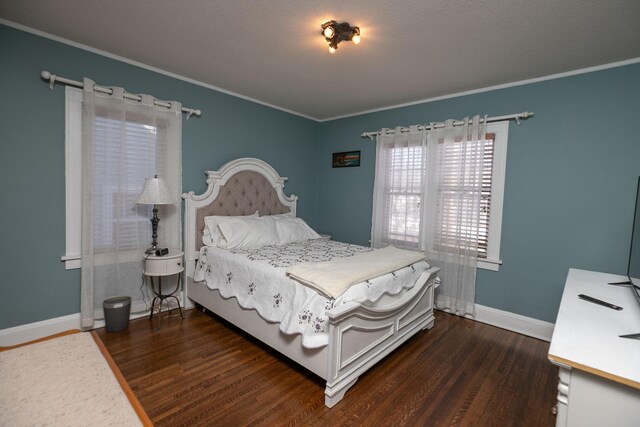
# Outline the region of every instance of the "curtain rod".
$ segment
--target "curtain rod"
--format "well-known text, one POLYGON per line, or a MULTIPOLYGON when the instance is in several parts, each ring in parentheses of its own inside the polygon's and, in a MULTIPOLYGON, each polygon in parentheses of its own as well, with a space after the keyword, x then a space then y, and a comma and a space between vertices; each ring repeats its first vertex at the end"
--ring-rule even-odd
MULTIPOLYGON (((486 121, 486 123, 508 120, 516 120, 517 124, 520 124, 520 120, 534 116, 534 112, 523 112, 515 114, 485 118, 480 119, 481 122, 486 121)), ((417 130, 431 130, 445 127, 445 123, 438 123, 432 126, 430 125, 419 125, 417 130)), ((361 134, 361 138, 368 138, 373 141, 375 136, 381 135, 382 129, 374 132, 366 132, 361 134)), ((460 120, 452 122, 455 127, 464 124, 464 121, 460 120)), ((385 134, 394 134, 396 130, 392 129, 387 129, 385 134)), ((403 127, 400 132, 408 132, 410 128, 403 127)))
MULTIPOLYGON (((53 87, 56 82, 58 82, 67 85, 83 88, 84 84, 81 82, 57 76, 47 71, 42 71, 41 76, 43 79, 49 81, 49 86, 52 91, 53 87)), ((187 113, 187 120, 193 115, 200 116, 202 110, 182 107, 182 112, 187 113)), ((138 95, 132 94, 124 91, 124 98, 136 101, 141 101, 142 98, 138 95)), ((107 88, 96 85, 94 87, 94 91, 109 94, 113 93, 112 89, 107 88)), ((171 103, 155 100, 154 101, 154 105, 167 108, 171 107, 171 103)))

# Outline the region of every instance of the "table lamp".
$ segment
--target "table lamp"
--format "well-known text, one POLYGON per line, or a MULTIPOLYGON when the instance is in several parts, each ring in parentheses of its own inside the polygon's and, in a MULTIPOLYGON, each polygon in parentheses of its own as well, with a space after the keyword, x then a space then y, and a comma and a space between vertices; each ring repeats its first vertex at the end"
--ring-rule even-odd
POLYGON ((166 184, 165 180, 155 175, 154 178, 146 178, 144 188, 137 201, 137 204, 154 205, 152 218, 150 220, 152 224, 152 247, 146 250, 144 254, 149 254, 154 253, 157 249, 157 231, 159 222, 157 205, 173 204, 174 202, 171 197, 170 192, 166 184))

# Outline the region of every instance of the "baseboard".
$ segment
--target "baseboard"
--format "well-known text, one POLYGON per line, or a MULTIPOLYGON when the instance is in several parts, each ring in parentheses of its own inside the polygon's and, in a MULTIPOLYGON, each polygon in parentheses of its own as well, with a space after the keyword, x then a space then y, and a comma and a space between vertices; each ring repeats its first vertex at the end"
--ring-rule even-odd
POLYGON ((489 307, 476 304, 476 315, 474 320, 518 333, 536 338, 542 340, 550 342, 553 334, 554 324, 536 319, 489 307))
MULTIPOLYGON (((5 347, 12 346, 35 340, 66 331, 74 329, 81 329, 80 313, 76 313, 69 315, 50 319, 0 330, 0 347, 5 347)), ((130 317, 131 320, 150 315, 148 311, 139 313, 132 313, 130 317)), ((163 312, 168 310, 168 308, 177 309, 177 304, 173 301, 166 300, 170 307, 163 305, 163 312)), ((105 326, 104 320, 95 320, 93 329, 101 328, 105 326)))
MULTIPOLYGON (((476 315, 474 320, 546 341, 550 342, 553 332, 554 324, 485 306, 476 304, 476 315)), ((80 312, 70 315, 0 330, 0 347, 11 346, 38 339, 58 333, 73 329, 80 329, 80 312)), ((94 328, 104 327, 104 321, 96 321, 94 328)), ((132 319, 148 315, 142 314, 132 315, 132 319)))
POLYGON ((37 322, 0 330, 0 347, 11 346, 38 339, 73 329, 80 329, 80 313, 76 313, 70 315, 49 319, 37 322))

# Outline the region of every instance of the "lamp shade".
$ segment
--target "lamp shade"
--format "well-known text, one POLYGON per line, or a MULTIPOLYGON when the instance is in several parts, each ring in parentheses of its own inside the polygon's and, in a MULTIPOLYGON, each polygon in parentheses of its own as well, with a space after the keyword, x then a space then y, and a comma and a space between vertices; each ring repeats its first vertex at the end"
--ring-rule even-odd
POLYGON ((144 188, 137 201, 138 204, 153 204, 157 205, 166 204, 171 204, 175 203, 166 184, 165 180, 157 177, 151 178, 146 178, 144 188))

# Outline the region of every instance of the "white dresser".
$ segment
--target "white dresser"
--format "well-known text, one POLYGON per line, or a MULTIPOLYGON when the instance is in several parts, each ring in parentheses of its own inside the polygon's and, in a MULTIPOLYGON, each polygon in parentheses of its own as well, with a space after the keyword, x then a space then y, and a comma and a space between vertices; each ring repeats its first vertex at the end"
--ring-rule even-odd
POLYGON ((606 285, 607 283, 625 281, 627 277, 574 269, 570 269, 568 275, 548 355, 550 361, 559 367, 557 426, 608 426, 612 427, 631 426, 640 426, 640 339, 621 339, 618 335, 640 333, 640 305, 630 288, 606 285), (585 294, 621 306, 623 310, 618 311, 579 299, 578 294, 585 294))

